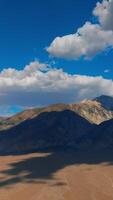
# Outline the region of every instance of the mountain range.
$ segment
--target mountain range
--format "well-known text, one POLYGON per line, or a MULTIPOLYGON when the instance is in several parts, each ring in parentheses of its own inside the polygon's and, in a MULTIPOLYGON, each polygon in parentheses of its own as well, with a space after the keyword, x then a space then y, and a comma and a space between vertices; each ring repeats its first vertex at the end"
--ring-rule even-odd
POLYGON ((91 100, 85 100, 77 104, 59 104, 51 105, 47 107, 39 108, 35 108, 26 110, 15 115, 10 117, 0 117, 0 130, 2 130, 10 128, 28 119, 30 119, 34 118, 40 114, 40 113, 47 112, 57 111, 70 110, 78 114, 86 119, 92 123, 96 124, 100 124, 102 122, 113 118, 113 111, 112 107, 113 103, 113 97, 106 96, 102 95, 104 96, 101 96, 91 100), (111 107, 111 111, 110 109, 111 107))
POLYGON ((98 148, 112 148, 113 146, 113 101, 113 97, 106 96, 102 96, 91 100, 85 100, 77 104, 61 104, 51 105, 47 107, 41 108, 35 108, 26 110, 11 117, 6 118, 1 116, 0 121, 0 154, 7 153, 17 153, 21 152, 48 149, 55 148, 59 149, 60 148, 71 148, 78 149, 83 150, 81 149, 98 148))

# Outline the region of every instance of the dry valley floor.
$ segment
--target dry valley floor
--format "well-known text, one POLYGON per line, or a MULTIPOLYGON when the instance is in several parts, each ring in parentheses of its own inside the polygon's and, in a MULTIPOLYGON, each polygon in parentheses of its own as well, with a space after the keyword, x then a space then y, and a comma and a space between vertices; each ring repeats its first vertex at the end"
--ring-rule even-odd
POLYGON ((111 151, 106 153, 88 153, 84 152, 78 153, 69 151, 67 152, 37 153, 33 153, 24 155, 8 156, 0 156, 0 200, 113 200, 113 155, 111 151))

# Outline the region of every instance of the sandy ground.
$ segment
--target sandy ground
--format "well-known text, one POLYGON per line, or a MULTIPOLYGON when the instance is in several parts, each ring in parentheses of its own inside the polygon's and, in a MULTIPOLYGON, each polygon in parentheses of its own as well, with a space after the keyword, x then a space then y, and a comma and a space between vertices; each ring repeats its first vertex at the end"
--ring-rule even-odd
POLYGON ((0 200, 113 200, 113 167, 112 156, 108 159, 109 156, 104 156, 107 158, 103 160, 104 154, 97 159, 97 154, 90 155, 73 153, 71 152, 63 152, 61 153, 37 153, 25 155, 13 156, 8 156, 0 157, 0 200))

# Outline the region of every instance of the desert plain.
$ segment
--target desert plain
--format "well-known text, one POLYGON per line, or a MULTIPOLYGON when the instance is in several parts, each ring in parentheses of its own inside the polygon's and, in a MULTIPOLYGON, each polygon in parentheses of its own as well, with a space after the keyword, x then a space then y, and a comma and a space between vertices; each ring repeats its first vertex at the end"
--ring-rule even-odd
POLYGON ((113 173, 112 150, 105 152, 76 152, 70 151, 39 153, 32 153, 21 155, 16 155, 0 156, 0 200, 113 200, 113 173))

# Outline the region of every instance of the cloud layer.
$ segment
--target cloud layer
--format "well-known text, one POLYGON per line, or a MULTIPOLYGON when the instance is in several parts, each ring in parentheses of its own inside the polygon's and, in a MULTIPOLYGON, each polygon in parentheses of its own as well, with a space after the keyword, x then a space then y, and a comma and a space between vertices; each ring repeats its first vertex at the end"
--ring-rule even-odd
POLYGON ((105 51, 113 48, 113 0, 103 0, 103 2, 101 3, 97 3, 97 4, 93 11, 93 15, 97 17, 100 23, 96 24, 92 24, 91 22, 86 22, 83 27, 79 28, 76 33, 67 35, 62 37, 56 37, 50 45, 50 46, 46 48, 47 52, 51 55, 55 57, 70 59, 78 59, 82 57, 86 59, 88 59, 103 51, 105 51))
POLYGON ((61 69, 52 68, 46 64, 44 64, 37 62, 32 62, 22 70, 18 70, 11 68, 3 70, 0 74, 0 106, 6 105, 9 106, 13 105, 26 106, 40 106, 47 105, 53 103, 60 103, 58 102, 67 103, 76 102, 84 99, 85 98, 90 98, 104 94, 109 95, 113 95, 113 81, 105 79, 100 76, 96 77, 85 76, 79 75, 72 75, 65 72, 61 69))

